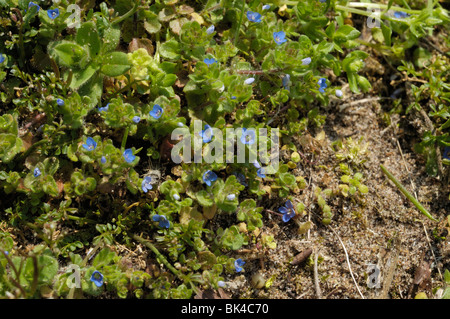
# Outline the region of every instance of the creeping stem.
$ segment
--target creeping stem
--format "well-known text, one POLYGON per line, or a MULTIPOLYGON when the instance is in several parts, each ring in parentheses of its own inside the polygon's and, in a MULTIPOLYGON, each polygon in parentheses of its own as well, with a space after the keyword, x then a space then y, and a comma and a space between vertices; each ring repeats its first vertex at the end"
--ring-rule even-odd
POLYGON ((242 3, 241 6, 240 10, 241 12, 238 25, 236 29, 236 31, 234 39, 234 46, 236 46, 237 40, 239 36, 240 28, 242 24, 244 14, 245 0, 242 0, 241 3, 242 3))
POLYGON ((380 167, 385 175, 390 179, 405 196, 413 203, 420 212, 430 219, 436 222, 438 222, 420 203, 414 198, 398 180, 382 165, 380 165, 380 167))
POLYGON ((132 15, 138 10, 139 4, 139 0, 136 0, 132 9, 131 9, 126 13, 123 16, 119 17, 111 22, 111 25, 115 25, 126 19, 132 15))

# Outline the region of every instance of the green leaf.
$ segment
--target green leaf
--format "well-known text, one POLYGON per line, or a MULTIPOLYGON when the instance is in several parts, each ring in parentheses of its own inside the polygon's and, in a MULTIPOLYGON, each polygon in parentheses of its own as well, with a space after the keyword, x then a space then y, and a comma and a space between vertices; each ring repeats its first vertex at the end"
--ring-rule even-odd
POLYGON ((111 250, 107 248, 103 248, 94 259, 92 263, 92 266, 98 269, 104 266, 106 266, 110 264, 113 260, 115 256, 115 253, 111 251, 111 250))
POLYGON ((101 68, 101 72, 106 75, 112 77, 118 76, 123 74, 131 68, 131 64, 128 60, 127 54, 122 52, 114 52, 105 56, 102 67, 101 68))
POLYGON ((171 39, 171 40, 165 42, 160 46, 159 51, 162 57, 169 59, 176 60, 180 59, 181 55, 180 54, 180 45, 175 39, 171 39))
POLYGON ((108 27, 103 33, 103 42, 102 49, 103 53, 107 53, 116 49, 120 42, 120 36, 121 34, 120 29, 113 27, 108 27))
POLYGON ((50 51, 54 54, 59 62, 65 66, 70 67, 83 67, 84 61, 88 61, 88 53, 83 47, 78 44, 70 42, 65 42, 57 45, 50 51))
POLYGON ((95 23, 91 21, 82 24, 77 32, 76 38, 76 42, 82 46, 87 46, 92 57, 96 55, 100 52, 101 43, 100 38, 96 29, 95 23))
POLYGON ((386 46, 391 46, 391 38, 392 32, 391 28, 390 28, 383 23, 381 23, 381 28, 383 36, 384 37, 386 46))
POLYGON ((81 86, 89 80, 95 73, 99 68, 99 66, 93 63, 89 63, 84 69, 78 71, 74 71, 73 74, 72 82, 70 84, 70 88, 75 89, 79 88, 81 86))

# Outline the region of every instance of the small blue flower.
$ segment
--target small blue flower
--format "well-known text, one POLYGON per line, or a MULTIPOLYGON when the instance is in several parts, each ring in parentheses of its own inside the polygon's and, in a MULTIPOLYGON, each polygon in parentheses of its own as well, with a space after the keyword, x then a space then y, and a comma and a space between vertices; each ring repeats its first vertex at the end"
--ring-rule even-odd
POLYGON ((160 227, 168 229, 170 227, 170 223, 164 215, 154 215, 152 218, 153 221, 158 222, 160 227))
POLYGON ((0 54, 0 63, 3 63, 5 61, 5 57, 1 52, 0 54))
POLYGON ((231 99, 234 100, 236 99, 236 96, 231 96, 231 99))
POLYGON ((202 61, 209 66, 213 64, 218 62, 217 61, 217 60, 213 58, 206 58, 202 61))
POLYGON ((320 0, 321 3, 324 3, 328 0, 320 0))
POLYGON ((255 160, 253 163, 253 164, 257 169, 257 176, 261 178, 266 178, 266 175, 264 173, 265 171, 264 170, 259 163, 255 160))
POLYGON ((290 82, 290 76, 291 75, 287 74, 283 77, 282 82, 282 84, 284 88, 284 89, 289 90, 290 90, 289 86, 290 82))
POLYGON ((215 30, 215 26, 213 25, 211 25, 211 26, 207 28, 206 32, 208 35, 212 34, 215 30))
POLYGON ((310 57, 308 57, 301 60, 302 61, 302 65, 309 65, 311 62, 312 61, 310 57))
POLYGON ((58 98, 56 101, 57 105, 60 106, 64 106, 65 105, 65 101, 62 99, 58 98))
POLYGON ((84 148, 88 151, 92 151, 96 149, 97 144, 93 138, 91 137, 89 137, 86 139, 86 143, 81 146, 84 148))
POLYGON ((108 111, 109 106, 109 102, 107 105, 103 107, 99 107, 98 110, 100 112, 108 111))
POLYGON ((163 112, 163 109, 159 106, 161 105, 155 104, 153 107, 152 111, 149 112, 149 115, 153 117, 154 119, 158 119, 162 116, 163 112))
POLYGON ((446 146, 444 149, 444 151, 443 155, 444 159, 450 160, 450 146, 446 146))
POLYGON ((139 116, 134 116, 132 120, 134 123, 138 124, 140 121, 141 120, 139 116))
POLYGON ((217 283, 218 287, 222 287, 222 288, 226 286, 224 285, 226 285, 224 281, 218 281, 217 283))
POLYGON ((173 197, 173 198, 178 201, 182 198, 177 194, 174 194, 173 197))
POLYGON ((405 13, 406 12, 397 11, 395 12, 394 13, 394 17, 398 19, 403 19, 409 17, 409 14, 405 13))
POLYGON ((230 194, 228 195, 227 196, 227 200, 231 201, 235 200, 236 197, 235 194, 230 194))
POLYGON ((103 164, 107 163, 105 162, 107 161, 105 156, 102 156, 101 159, 101 163, 103 164))
POLYGON ((249 129, 243 128, 242 130, 242 134, 240 139, 243 144, 251 145, 255 143, 256 137, 256 133, 254 129, 249 129))
POLYGON ((5 256, 6 255, 9 255, 9 252, 8 251, 4 251, 5 256))
POLYGON ((126 162, 129 163, 133 162, 137 156, 133 155, 132 149, 127 149, 123 152, 123 156, 126 162))
POLYGON ((241 258, 237 258, 239 259, 235 260, 234 264, 236 272, 240 272, 244 269, 242 267, 246 262, 241 259, 241 258))
POLYGON ((320 78, 318 82, 319 86, 320 86, 319 90, 322 94, 323 93, 325 92, 325 88, 327 88, 327 86, 326 79, 324 78, 320 78))
POLYGON ((296 213, 291 201, 289 200, 287 200, 285 204, 286 205, 279 208, 279 212, 283 214, 282 219, 285 222, 287 222, 296 215, 296 213))
POLYGON ((212 182, 216 181, 217 180, 217 176, 213 171, 207 170, 203 175, 202 180, 209 186, 211 186, 212 182))
POLYGON ((246 178, 244 174, 239 172, 234 172, 233 175, 236 176, 237 181, 242 185, 244 186, 248 186, 248 184, 246 182, 246 178))
POLYGON ((60 13, 58 8, 50 10, 47 10, 47 14, 49 18, 53 20, 58 17, 59 17, 60 13))
POLYGON ((252 77, 247 79, 244 81, 244 84, 248 85, 252 84, 255 80, 256 79, 252 77))
POLYGON ((90 281, 92 281, 97 287, 101 287, 103 284, 103 275, 98 271, 94 271, 91 276, 90 281))
POLYGON ((249 21, 258 23, 261 22, 261 16, 262 18, 261 14, 257 13, 258 12, 247 11, 247 14, 246 14, 249 21))
POLYGON ((341 90, 337 89, 335 92, 335 95, 339 98, 343 96, 343 92, 341 90))
POLYGON ((208 143, 211 142, 213 135, 213 130, 207 123, 204 130, 202 130, 201 135, 202 138, 204 143, 208 143))
POLYGON ((37 13, 40 9, 40 6, 33 2, 30 2, 28 8, 30 8, 34 6, 37 7, 37 13))
POLYGON ((271 6, 268 4, 262 6, 262 10, 269 10, 271 6))
POLYGON ((39 168, 37 167, 35 168, 33 173, 34 177, 39 177, 41 174, 41 172, 39 168))
POLYGON ((147 193, 147 191, 152 189, 151 180, 152 180, 150 176, 146 176, 142 182, 141 187, 144 192, 147 193))
POLYGON ((285 37, 285 32, 283 31, 278 31, 280 32, 275 32, 273 33, 273 37, 276 43, 279 45, 287 41, 287 39, 285 37))

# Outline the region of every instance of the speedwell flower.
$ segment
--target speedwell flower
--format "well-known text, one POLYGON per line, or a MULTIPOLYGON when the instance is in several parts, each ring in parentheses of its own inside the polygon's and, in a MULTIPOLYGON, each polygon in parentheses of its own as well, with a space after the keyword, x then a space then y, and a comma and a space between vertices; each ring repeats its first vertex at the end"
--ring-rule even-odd
POLYGON ((137 156, 133 155, 132 149, 127 149, 123 152, 123 156, 126 162, 129 163, 133 162, 137 156))
POLYGON ((254 166, 258 169, 257 172, 257 176, 261 178, 266 178, 266 175, 264 173, 265 171, 264 170, 259 163, 255 160, 253 163, 254 166))
POLYGON ((150 176, 146 176, 143 180, 141 186, 142 190, 146 193, 147 193, 147 191, 152 189, 151 180, 152 180, 150 176))
POLYGON ((233 172, 233 175, 236 176, 237 181, 242 185, 244 186, 248 186, 248 184, 246 182, 246 178, 244 174, 239 172, 233 172))
POLYGON ((207 28, 206 32, 208 35, 212 34, 215 30, 215 26, 213 25, 211 25, 211 26, 207 28))
POLYGON ((105 162, 107 161, 105 156, 102 156, 101 159, 101 163, 103 164, 107 163, 105 162))
POLYGON ((57 105, 60 106, 64 106, 65 104, 64 100, 60 98, 59 97, 56 101, 57 105))
POLYGON ((273 37, 276 43, 279 45, 287 41, 287 39, 285 37, 285 32, 283 31, 278 31, 280 32, 275 32, 273 33, 273 37))
POLYGON ((302 65, 309 65, 311 63, 311 59, 312 58, 308 57, 301 60, 302 61, 302 65))
POLYGON ((82 147, 86 149, 88 151, 92 151, 96 149, 97 144, 93 138, 92 137, 88 137, 85 144, 82 144, 82 147))
POLYGON ((319 86, 320 86, 319 90, 322 94, 323 93, 325 92, 325 88, 327 88, 327 86, 326 79, 324 78, 320 78, 318 82, 319 86))
POLYGON ((203 140, 204 143, 208 143, 212 140, 213 134, 213 130, 207 123, 205 126, 205 129, 201 131, 201 136, 203 140))
POLYGON ((227 195, 227 200, 232 201, 236 198, 235 194, 231 194, 227 195))
POLYGON ((165 228, 167 228, 166 229, 170 227, 170 223, 164 215, 154 215, 152 218, 153 221, 158 222, 160 227, 165 228))
POLYGON ((132 120, 134 123, 138 124, 140 121, 141 120, 139 116, 134 116, 132 120))
POLYGON ((30 2, 28 6, 28 8, 30 8, 34 6, 35 7, 37 7, 37 13, 40 9, 40 6, 33 2, 30 2))
POLYGON ((291 201, 289 200, 287 200, 285 204, 286 205, 279 208, 279 212, 283 214, 282 219, 284 222, 288 222, 290 219, 294 217, 296 213, 291 201))
POLYGON ((241 259, 241 258, 237 258, 239 259, 235 260, 234 264, 236 272, 240 272, 244 269, 242 267, 246 262, 241 259))
POLYGON ((248 85, 253 83, 255 79, 255 78, 252 77, 247 79, 244 81, 245 82, 243 83, 248 85))
POLYGON ((270 9, 270 5, 268 4, 264 5, 262 7, 263 10, 267 10, 270 9))
POLYGON ((450 160, 450 146, 446 146, 444 150, 444 151, 443 155, 444 159, 450 160))
POLYGON ((103 284, 103 275, 98 271, 94 271, 91 276, 90 281, 92 281, 97 287, 101 287, 103 284))
POLYGON ((57 8, 55 9, 47 10, 47 14, 49 18, 53 20, 59 16, 60 14, 59 9, 57 8))
POLYGON ((409 14, 406 13, 401 11, 397 11, 395 12, 394 13, 394 17, 398 19, 403 19, 409 17, 409 14))
POLYGON ((284 89, 289 90, 290 90, 289 86, 290 82, 290 76, 289 74, 285 74, 285 75, 282 80, 282 84, 284 88, 284 89))
POLYGON ((261 14, 257 13, 258 12, 247 11, 247 14, 246 14, 249 21, 258 23, 261 22, 261 18, 262 18, 261 14))
POLYGON ((212 171, 208 170, 203 174, 202 178, 205 183, 209 186, 211 186, 212 182, 216 181, 217 179, 217 174, 212 171))
POLYGON ((256 137, 256 133, 254 129, 249 129, 243 128, 242 130, 242 134, 240 139, 243 144, 251 145, 255 143, 256 137))
POLYGON ((39 168, 37 167, 35 168, 33 173, 34 177, 39 177, 41 174, 41 172, 39 168))
POLYGON ((5 57, 1 52, 0 54, 0 63, 3 63, 5 61, 5 57))
POLYGON ((206 58, 202 61, 206 64, 208 65, 206 66, 209 66, 217 62, 217 60, 213 58, 206 58))
POLYGON ((343 96, 343 92, 341 90, 337 89, 335 92, 335 95, 340 98, 341 97, 343 96))
POLYGON ((108 111, 109 106, 109 102, 107 105, 103 107, 99 107, 98 110, 100 112, 108 111))
POLYGON ((152 111, 149 112, 149 115, 156 119, 158 119, 162 116, 163 112, 163 109, 159 106, 161 105, 155 104, 153 107, 152 111))

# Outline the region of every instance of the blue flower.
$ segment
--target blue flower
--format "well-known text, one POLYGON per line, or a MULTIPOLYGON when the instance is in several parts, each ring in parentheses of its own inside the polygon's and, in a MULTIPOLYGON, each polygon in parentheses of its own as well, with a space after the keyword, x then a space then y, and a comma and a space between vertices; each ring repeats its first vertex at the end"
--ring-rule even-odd
POLYGON ((287 39, 285 37, 285 32, 283 31, 278 31, 280 32, 275 32, 273 33, 273 37, 276 43, 279 45, 287 41, 287 39))
POLYGON ((213 58, 206 58, 202 61, 209 66, 217 62, 217 60, 213 58))
POLYGON ((213 25, 211 25, 211 26, 207 28, 206 32, 208 35, 212 34, 215 30, 215 26, 213 25))
POLYGON ((285 222, 287 222, 296 215, 296 213, 291 201, 289 200, 287 200, 285 204, 286 205, 279 208, 279 212, 283 214, 282 219, 285 222))
POLYGON ((409 17, 409 14, 405 13, 406 12, 397 11, 395 12, 394 13, 394 17, 398 19, 403 19, 409 17))
POLYGON ((328 0, 320 0, 321 3, 324 3, 328 0))
POLYGON ((101 163, 104 164, 106 163, 106 158, 107 157, 103 156, 101 158, 101 163))
POLYGON ((211 186, 212 182, 216 181, 217 180, 217 176, 213 171, 207 170, 203 175, 202 180, 209 186, 211 186))
POLYGON ((86 143, 82 145, 87 151, 92 151, 96 149, 97 143, 95 141, 92 137, 88 137, 86 140, 86 143))
POLYGON ((132 149, 127 149, 123 152, 123 156, 126 162, 129 163, 133 162, 137 156, 133 155, 132 149))
POLYGON ((33 2, 30 2, 28 8, 30 8, 34 6, 35 7, 37 7, 37 13, 40 9, 40 6, 33 2))
POLYGON ((173 198, 178 201, 182 198, 177 194, 174 194, 173 197, 173 198))
POLYGON ((144 192, 147 193, 147 191, 152 189, 151 180, 152 180, 150 176, 146 176, 142 182, 141 187, 144 192))
POLYGON ((257 169, 257 176, 261 178, 266 178, 266 175, 264 173, 265 171, 264 170, 259 163, 255 160, 253 164, 257 169))
POLYGON ((270 9, 270 5, 268 4, 262 6, 262 10, 266 10, 270 9))
POLYGON ((337 89, 335 92, 335 95, 339 98, 343 96, 343 92, 341 90, 337 89))
POLYGON ((236 272, 240 272, 244 269, 242 267, 246 262, 241 259, 241 258, 237 258, 239 259, 235 260, 234 264, 236 272))
POLYGON ((213 130, 207 123, 204 130, 202 130, 201 135, 202 138, 204 143, 208 143, 212 140, 213 134, 213 130))
POLYGON ((248 184, 246 182, 246 178, 244 174, 239 172, 234 172, 233 175, 236 176, 237 181, 242 185, 244 186, 248 186, 248 184))
POLYGON ((227 200, 231 201, 235 200, 236 197, 235 194, 230 194, 228 195, 227 196, 227 200))
POLYGON ((47 14, 49 18, 53 20, 53 19, 57 18, 60 14, 59 10, 57 7, 56 9, 48 10, 47 9, 47 14))
POLYGON ((282 84, 284 88, 284 89, 289 90, 290 90, 289 86, 290 80, 290 76, 291 75, 287 74, 283 77, 282 82, 282 84))
POLYGON ((103 284, 103 275, 98 271, 94 271, 91 276, 90 281, 92 281, 97 287, 101 287, 103 284))
POLYGON ((255 78, 252 77, 247 79, 244 81, 244 84, 248 85, 253 83, 255 79, 255 78))
POLYGON ((443 155, 444 159, 450 160, 450 146, 446 146, 444 150, 444 151, 443 155))
POLYGON ((302 61, 302 65, 309 65, 311 63, 311 59, 312 58, 308 57, 301 60, 302 61))
POLYGON ((218 281, 217 284, 219 287, 225 287, 225 285, 226 285, 224 281, 218 281))
POLYGON ((39 168, 37 167, 35 168, 33 173, 34 177, 39 177, 41 174, 41 172, 39 168))
POLYGON ((65 105, 65 101, 62 99, 58 98, 56 101, 57 105, 60 106, 64 106, 65 105))
POLYGON ((234 100, 236 99, 236 96, 231 96, 231 99, 234 100))
POLYGON ((0 63, 3 63, 5 61, 5 57, 1 52, 0 54, 0 63))
POLYGON ((170 223, 164 215, 154 215, 152 218, 153 221, 158 222, 160 227, 168 229, 170 227, 170 223))
POLYGON ((320 86, 319 90, 322 94, 323 93, 325 92, 325 88, 327 88, 326 79, 324 78, 320 78, 318 82, 319 86, 320 86))
POLYGON ((154 119, 158 119, 162 116, 163 112, 163 109, 159 106, 161 105, 155 104, 153 107, 152 111, 149 112, 149 115, 153 117, 154 119))
POLYGON ((140 121, 141 120, 139 116, 134 116, 132 120, 134 123, 138 124, 140 121))
POLYGON ((261 14, 257 13, 258 12, 247 11, 247 14, 246 14, 249 21, 258 23, 261 22, 261 16, 262 18, 261 14))
POLYGON ((108 111, 109 106, 109 102, 105 107, 99 107, 98 110, 99 112, 108 111))
POLYGON ((243 144, 251 145, 255 143, 256 137, 256 133, 254 129, 249 129, 243 128, 242 130, 242 134, 240 139, 243 144))

